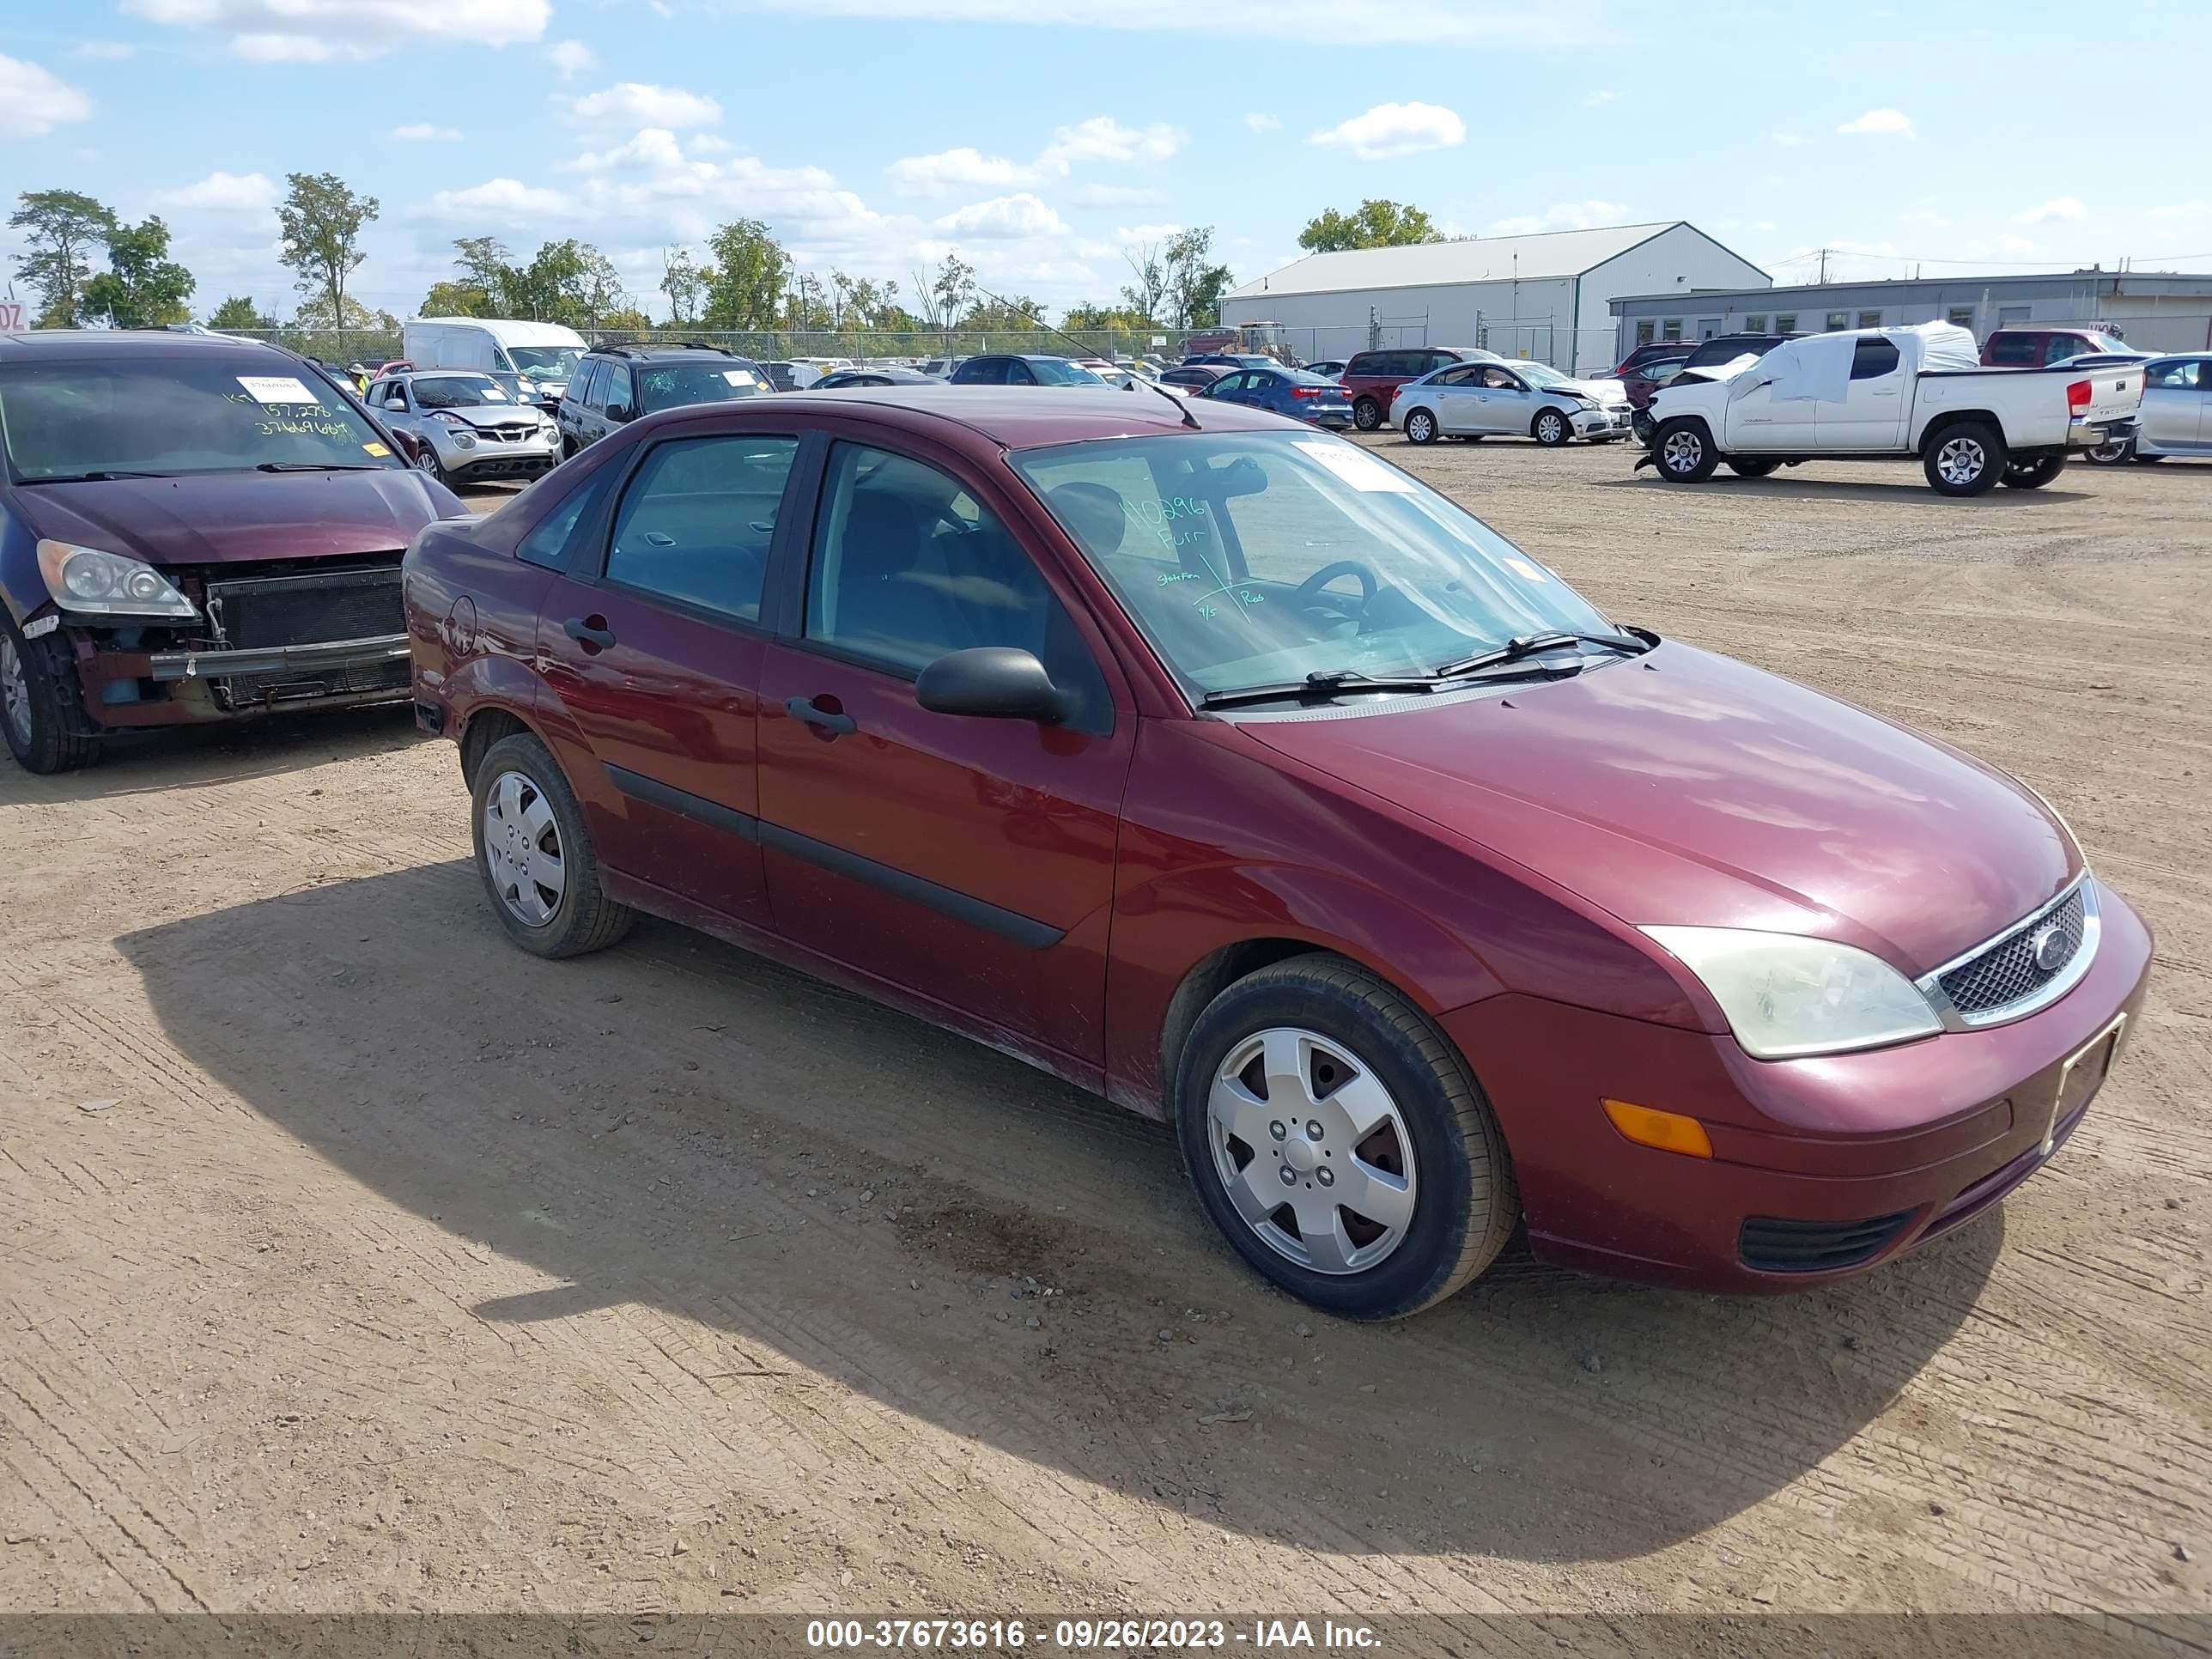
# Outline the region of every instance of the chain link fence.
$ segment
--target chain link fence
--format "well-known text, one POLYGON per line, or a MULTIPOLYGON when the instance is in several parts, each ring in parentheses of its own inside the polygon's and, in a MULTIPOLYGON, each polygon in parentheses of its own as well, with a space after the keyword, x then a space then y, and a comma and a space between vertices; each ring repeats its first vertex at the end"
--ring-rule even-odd
MULTIPOLYGON (((584 328, 577 331, 591 344, 698 343, 717 346, 758 362, 820 357, 912 362, 993 352, 1067 356, 1090 355, 1113 361, 1152 353, 1172 362, 1182 356, 1185 341, 1210 331, 1170 329, 1058 331, 1049 329, 886 332, 853 331, 731 331, 673 325, 643 331, 584 328)), ((403 334, 392 330, 312 330, 277 328, 223 331, 240 337, 264 341, 328 363, 374 367, 404 356, 403 334)))

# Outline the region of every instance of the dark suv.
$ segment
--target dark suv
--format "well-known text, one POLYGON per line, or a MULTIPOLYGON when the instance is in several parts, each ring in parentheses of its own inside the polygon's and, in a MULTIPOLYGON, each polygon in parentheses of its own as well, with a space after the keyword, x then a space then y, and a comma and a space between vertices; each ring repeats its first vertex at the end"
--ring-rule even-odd
POLYGON ((1505 361, 1499 354, 1479 348, 1413 347, 1362 351, 1350 359, 1340 378, 1352 402, 1355 424, 1360 431, 1373 431, 1382 425, 1398 386, 1459 362, 1505 361))
POLYGON ((1069 386, 1104 385, 1098 377, 1069 359, 1046 355, 1002 354, 971 356, 960 362, 949 377, 951 385, 969 385, 1069 386))
POLYGON ((564 459, 620 426, 645 415, 675 407, 731 400, 766 393, 774 386, 763 366, 708 343, 667 343, 602 345, 586 354, 567 386, 556 415, 564 459))

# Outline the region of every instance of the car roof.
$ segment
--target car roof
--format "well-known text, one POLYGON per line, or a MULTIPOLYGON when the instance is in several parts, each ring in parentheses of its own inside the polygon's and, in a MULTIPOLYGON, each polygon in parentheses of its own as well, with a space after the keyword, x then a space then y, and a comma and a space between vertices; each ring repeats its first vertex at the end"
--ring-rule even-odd
MULTIPOLYGON (((944 436, 946 426, 962 428, 972 439, 1005 451, 1111 438, 1186 434, 1180 404, 1171 409, 1162 397, 1142 398, 1111 388, 956 386, 933 384, 853 388, 819 396, 808 391, 667 411, 629 428, 714 419, 787 422, 793 410, 811 411, 842 424, 865 410, 887 427, 916 436, 944 436)), ((1202 410, 1204 428, 1213 430, 1310 430, 1261 411, 1208 403, 1202 410)))
POLYGON ((184 358, 207 355, 263 356, 287 362, 300 361, 277 347, 264 343, 235 339, 218 335, 191 335, 161 330, 27 330, 0 335, 0 354, 11 361, 58 360, 102 356, 130 356, 184 358))

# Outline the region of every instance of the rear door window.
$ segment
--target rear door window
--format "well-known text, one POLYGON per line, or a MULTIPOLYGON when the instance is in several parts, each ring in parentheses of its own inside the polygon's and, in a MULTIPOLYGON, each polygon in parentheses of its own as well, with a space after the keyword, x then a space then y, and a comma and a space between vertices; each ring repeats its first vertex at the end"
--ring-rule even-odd
POLYGON ((1992 342, 1990 353, 1990 361, 1993 366, 2019 367, 2032 366, 2040 362, 2040 341, 2036 336, 2016 335, 2000 335, 1992 342))
POLYGON ((596 410, 602 406, 596 401, 604 364, 601 360, 593 360, 585 364, 578 378, 570 389, 574 400, 586 409, 596 410))
POLYGON ((1360 353, 1348 362, 1343 374, 1347 377, 1373 375, 1379 373, 1376 354, 1360 353))
POLYGON ((1898 347, 1888 339, 1862 339, 1856 344, 1850 378, 1854 380, 1881 379, 1897 370, 1900 360, 1898 347))
POLYGON ((638 467, 623 496, 608 548, 605 580, 645 594, 745 623, 758 623, 768 553, 798 444, 796 438, 734 434, 667 441, 653 446, 638 467))

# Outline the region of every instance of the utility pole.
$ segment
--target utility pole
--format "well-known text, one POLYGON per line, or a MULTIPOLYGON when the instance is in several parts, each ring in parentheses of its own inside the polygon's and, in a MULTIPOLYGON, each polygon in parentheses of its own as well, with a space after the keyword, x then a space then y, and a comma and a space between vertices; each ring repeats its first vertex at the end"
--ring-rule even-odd
POLYGON ((1835 250, 1825 246, 1816 250, 1820 260, 1817 283, 1824 286, 1827 283, 1828 258, 1835 250))

